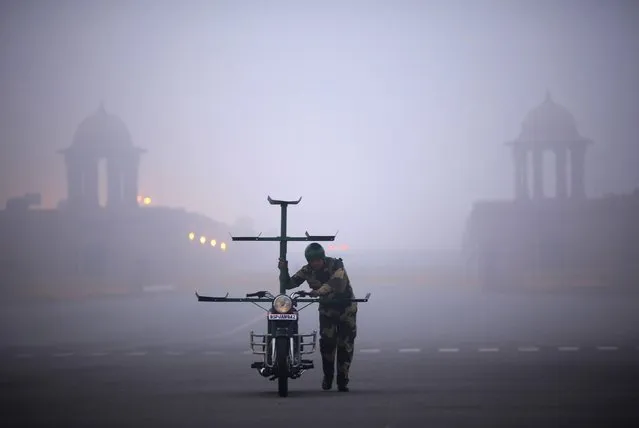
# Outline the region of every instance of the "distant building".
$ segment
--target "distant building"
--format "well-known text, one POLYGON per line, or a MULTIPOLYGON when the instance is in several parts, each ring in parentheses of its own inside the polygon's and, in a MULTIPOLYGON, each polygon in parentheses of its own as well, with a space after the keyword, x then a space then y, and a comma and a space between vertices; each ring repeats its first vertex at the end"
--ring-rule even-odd
POLYGON ((157 285, 191 289, 210 287, 227 276, 236 264, 229 244, 230 227, 201 215, 167 207, 154 207, 151 199, 138 193, 138 171, 143 150, 134 146, 127 128, 123 122, 100 106, 99 110, 81 123, 74 136, 71 146, 61 151, 67 166, 67 198, 56 210, 32 209, 40 203, 38 194, 9 200, 4 210, 0 211, 0 287, 4 295, 41 296, 81 295, 96 293, 134 293, 157 285), (107 203, 100 206, 98 164, 106 159, 108 177, 107 203))
POLYGON ((554 101, 548 93, 544 102, 528 114, 523 123, 519 138, 506 144, 512 149, 514 165, 514 199, 509 201, 480 201, 475 203, 467 221, 465 248, 480 284, 487 288, 546 288, 592 286, 623 288, 636 286, 639 276, 639 193, 594 199, 588 198, 584 182, 586 150, 593 142, 579 134, 572 113, 554 101), (554 154, 554 192, 548 196, 544 190, 544 154, 554 154))

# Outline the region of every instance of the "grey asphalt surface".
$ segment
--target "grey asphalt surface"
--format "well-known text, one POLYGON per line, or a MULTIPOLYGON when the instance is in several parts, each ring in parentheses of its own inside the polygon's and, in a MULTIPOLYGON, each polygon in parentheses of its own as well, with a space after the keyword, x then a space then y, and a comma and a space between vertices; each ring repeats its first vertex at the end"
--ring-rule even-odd
MULTIPOLYGON (((585 294, 535 295, 432 290, 394 290, 375 288, 370 302, 360 305, 358 338, 350 393, 320 391, 321 373, 319 355, 313 357, 317 367, 291 383, 289 398, 277 398, 275 383, 261 377, 248 366, 257 357, 247 354, 249 330, 262 331, 265 316, 253 305, 197 303, 192 295, 170 294, 131 299, 114 299, 5 307, 0 314, 0 376, 2 411, 3 426, 209 426, 218 427, 303 425, 307 427, 325 427, 336 423, 370 427, 471 426, 509 427, 566 426, 636 426, 639 421, 639 328, 636 297, 585 294)), ((302 325, 307 330, 316 327, 316 307, 305 308, 302 325)))

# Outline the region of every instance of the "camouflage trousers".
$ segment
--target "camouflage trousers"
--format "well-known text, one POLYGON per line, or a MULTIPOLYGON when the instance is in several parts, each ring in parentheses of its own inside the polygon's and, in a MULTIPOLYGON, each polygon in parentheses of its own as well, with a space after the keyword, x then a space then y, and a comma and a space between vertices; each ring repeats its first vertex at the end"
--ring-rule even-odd
POLYGON ((324 375, 332 379, 335 371, 335 366, 337 366, 337 373, 338 383, 348 384, 349 372, 354 352, 354 343, 357 333, 356 319, 357 311, 356 302, 344 310, 326 309, 321 308, 319 317, 320 339, 319 341, 324 375))

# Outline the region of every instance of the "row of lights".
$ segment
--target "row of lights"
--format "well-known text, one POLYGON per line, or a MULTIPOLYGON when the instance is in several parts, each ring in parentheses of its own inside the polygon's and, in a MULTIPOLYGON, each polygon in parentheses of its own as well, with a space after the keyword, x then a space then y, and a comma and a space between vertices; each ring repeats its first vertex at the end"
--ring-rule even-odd
MULTIPOLYGON (((216 247, 218 242, 214 239, 209 240, 204 236, 200 236, 199 239, 199 243, 203 245, 205 245, 208 241, 211 247, 216 247)), ((196 237, 195 233, 194 232, 190 232, 188 236, 190 241, 195 241, 196 237)), ((221 242, 219 246, 219 247, 222 251, 226 251, 227 246, 225 242, 221 242)))
MULTIPOLYGON (((148 196, 144 196, 138 195, 137 200, 138 204, 147 206, 151 204, 153 200, 148 196)), ((207 238, 204 236, 200 236, 199 241, 201 245, 207 244, 207 238)), ((188 236, 190 241, 195 241, 196 236, 194 232, 190 232, 188 236)), ((211 247, 216 247, 218 242, 214 239, 210 239, 209 243, 211 247)), ((225 252, 227 247, 225 242, 220 242, 220 249, 225 252)))

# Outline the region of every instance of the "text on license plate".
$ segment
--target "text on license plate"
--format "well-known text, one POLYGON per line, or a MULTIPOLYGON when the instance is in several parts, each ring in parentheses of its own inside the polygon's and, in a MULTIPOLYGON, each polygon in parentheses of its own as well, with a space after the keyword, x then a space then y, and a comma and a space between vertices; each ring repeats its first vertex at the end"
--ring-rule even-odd
POLYGON ((268 315, 268 319, 271 320, 297 320, 297 314, 285 314, 269 313, 268 315))

